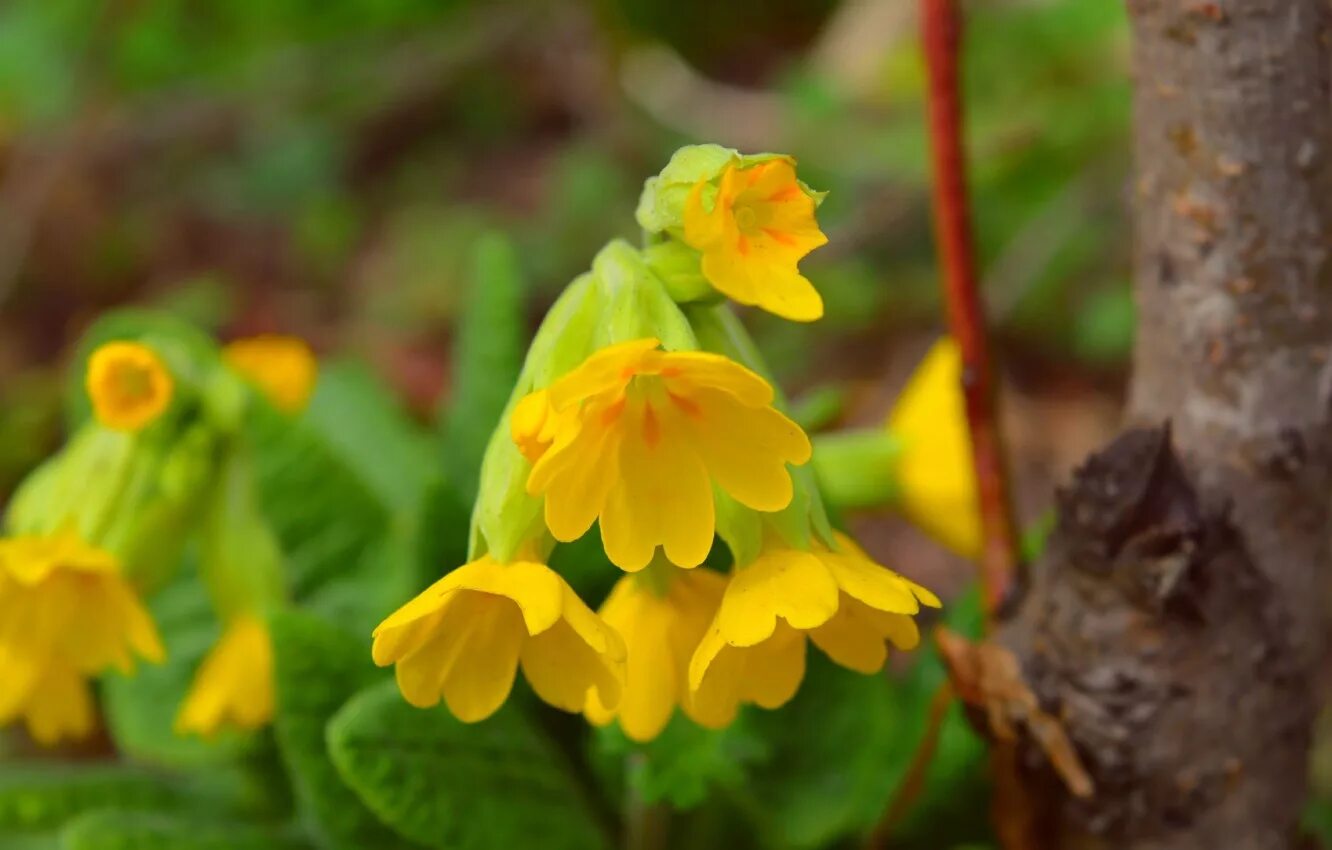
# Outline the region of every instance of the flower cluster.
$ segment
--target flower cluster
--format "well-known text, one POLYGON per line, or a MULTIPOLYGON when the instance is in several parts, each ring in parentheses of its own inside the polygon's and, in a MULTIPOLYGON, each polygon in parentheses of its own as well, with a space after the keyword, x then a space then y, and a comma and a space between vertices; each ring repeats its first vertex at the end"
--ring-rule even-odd
POLYGON ((539 698, 601 726, 615 722, 635 741, 659 735, 677 708, 701 726, 720 728, 730 723, 744 703, 773 709, 791 700, 804 676, 807 638, 837 663, 865 674, 882 669, 890 646, 910 650, 920 639, 913 615, 939 602, 932 594, 871 560, 852 540, 831 530, 811 468, 812 441, 786 413, 752 344, 725 299, 803 322, 822 316, 822 299, 797 264, 826 240, 814 216, 822 197, 799 181, 789 156, 746 156, 713 145, 680 150, 662 173, 647 182, 637 213, 648 239, 642 249, 612 241, 553 306, 534 341, 504 418, 486 453, 474 519, 471 559, 384 620, 374 634, 373 659, 382 666, 394 665, 401 692, 415 706, 445 705, 464 722, 481 721, 502 706, 520 668, 539 698), (580 539, 596 526, 608 561, 624 572, 595 614, 549 564, 553 547, 580 539), (727 545, 729 560, 715 548, 718 536, 727 545))
POLYGON ((89 681, 109 670, 132 674, 138 661, 160 663, 168 653, 144 600, 174 574, 187 540, 199 541, 200 572, 225 626, 222 639, 203 662, 178 717, 178 731, 210 735, 227 725, 250 729, 265 725, 273 716, 272 653, 265 617, 283 601, 280 552, 257 509, 255 487, 239 425, 255 395, 244 388, 250 382, 276 407, 293 414, 303 406, 315 381, 313 359, 302 343, 269 338, 232 345, 224 358, 212 343, 183 328, 176 334, 159 330, 140 339, 111 339, 95 346, 87 357, 84 385, 91 414, 67 445, 22 484, 7 514, 0 542, 0 699, 0 727, 20 720, 43 745, 88 735, 96 723, 89 681))

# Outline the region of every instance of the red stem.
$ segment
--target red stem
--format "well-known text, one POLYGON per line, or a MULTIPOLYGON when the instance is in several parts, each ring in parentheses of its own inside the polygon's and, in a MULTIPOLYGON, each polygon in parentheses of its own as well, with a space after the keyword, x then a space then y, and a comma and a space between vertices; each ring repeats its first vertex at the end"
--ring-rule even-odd
POLYGON ((1010 501, 999 426, 995 412, 995 381, 989 351, 987 328, 977 281, 963 150, 963 126, 958 69, 960 51, 961 19, 956 0, 921 0, 922 36, 929 80, 928 101, 934 185, 933 194, 937 245, 943 267, 945 297, 951 331, 960 348, 963 366, 963 388, 977 476, 984 545, 980 568, 986 613, 992 617, 1006 599, 1019 563, 1018 541, 1010 501))

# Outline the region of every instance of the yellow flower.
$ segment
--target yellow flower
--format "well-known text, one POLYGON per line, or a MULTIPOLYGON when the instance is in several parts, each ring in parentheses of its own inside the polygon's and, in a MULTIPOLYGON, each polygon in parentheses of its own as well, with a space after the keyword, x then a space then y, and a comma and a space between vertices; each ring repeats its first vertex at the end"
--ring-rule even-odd
POLYGON ((617 719, 626 735, 635 741, 648 741, 656 737, 668 723, 677 704, 692 718, 694 714, 688 686, 688 664, 719 606, 726 584, 725 576, 704 568, 687 571, 669 566, 669 574, 625 576, 617 584, 599 612, 602 619, 624 637, 627 650, 626 679, 618 710, 606 709, 594 695, 590 700, 585 714, 594 725, 604 726, 617 719))
POLYGON ((702 253, 702 273, 715 288, 739 303, 756 306, 793 321, 814 321, 823 315, 823 302, 815 287, 796 269, 801 258, 828 241, 815 220, 815 202, 796 179, 794 165, 789 159, 777 158, 744 169, 732 164, 724 170, 712 209, 705 211, 703 194, 710 181, 700 179, 689 196, 684 210, 685 242, 702 253))
POLYGON ((317 360, 309 347, 303 340, 293 337, 277 335, 263 335, 232 342, 224 348, 224 358, 231 367, 259 388, 275 407, 287 413, 297 413, 305 408, 315 388, 318 372, 317 360))
POLYGON ((693 657, 689 673, 695 711, 706 725, 721 727, 732 721, 741 703, 753 703, 765 708, 778 708, 793 698, 804 676, 807 636, 834 661, 858 672, 872 673, 882 669, 887 657, 886 641, 903 650, 914 648, 920 636, 913 618, 922 604, 938 608, 939 600, 930 592, 874 562, 847 537, 837 535, 838 552, 825 549, 805 551, 781 547, 766 550, 756 561, 734 572, 717 615, 693 657))
POLYGON ((977 490, 962 385, 960 352, 951 338, 944 338, 934 345, 919 366, 895 406, 888 423, 888 430, 903 443, 897 470, 903 510, 913 522, 945 546, 966 557, 978 558, 982 547, 977 490))
POLYGON ((644 339, 604 348, 546 390, 525 398, 511 420, 516 441, 535 462, 527 482, 528 493, 545 496, 545 521, 554 537, 563 543, 579 539, 599 518, 605 551, 613 562, 627 571, 639 571, 651 561, 659 545, 672 563, 691 568, 703 562, 711 548, 716 528, 713 484, 750 509, 769 512, 782 510, 793 500, 793 485, 787 464, 805 464, 811 456, 810 441, 797 424, 772 407, 774 391, 761 377, 723 356, 701 352, 663 352, 656 339, 644 339))
POLYGON ((240 615, 228 624, 221 638, 203 661, 176 720, 175 729, 180 734, 194 733, 210 737, 226 726, 247 730, 260 729, 271 721, 274 713, 273 652, 272 639, 266 624, 253 615, 240 615))
POLYGON ((0 689, 0 728, 22 718, 33 740, 44 746, 52 746, 64 740, 86 738, 94 729, 95 717, 91 691, 84 675, 57 656, 48 657, 14 656, 15 647, 0 645, 0 680, 5 681, 5 688, 0 689))
POLYGON ((131 673, 135 655, 157 663, 165 656, 156 628, 135 592, 121 574, 120 565, 112 555, 89 546, 69 531, 46 537, 22 537, 0 540, 0 683, 0 726, 22 716, 36 739, 47 744, 62 737, 86 734, 92 727, 92 709, 85 679, 112 668, 131 673))
POLYGON ((482 721, 498 710, 510 693, 519 663, 536 693, 548 703, 571 713, 583 713, 593 690, 601 705, 618 706, 624 674, 625 648, 619 635, 590 610, 560 576, 545 565, 527 560, 502 565, 487 555, 454 571, 388 617, 374 632, 373 657, 378 666, 396 665, 396 678, 406 701, 418 707, 429 708, 443 701, 457 718, 468 723, 482 721))
POLYGON ((89 360, 86 379, 86 389, 91 400, 95 416, 102 425, 115 430, 135 432, 147 427, 164 413, 170 404, 174 390, 174 381, 163 362, 153 350, 143 344, 124 341, 116 341, 102 345, 94 351, 89 360))

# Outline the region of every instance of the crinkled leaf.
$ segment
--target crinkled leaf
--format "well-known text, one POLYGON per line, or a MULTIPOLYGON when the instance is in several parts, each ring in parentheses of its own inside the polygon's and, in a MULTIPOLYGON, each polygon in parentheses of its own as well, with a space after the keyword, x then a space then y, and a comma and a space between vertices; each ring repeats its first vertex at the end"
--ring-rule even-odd
POLYGON ((299 801, 315 831, 328 847, 352 850, 411 846, 377 820, 341 778, 330 759, 325 742, 325 729, 330 718, 361 688, 385 676, 375 668, 368 653, 368 637, 353 634, 312 614, 291 611, 272 618, 278 710, 275 723, 278 745, 293 781, 299 801))
POLYGON ((607 840, 563 755, 512 701, 486 722, 466 726, 442 709, 423 711, 406 704, 392 681, 358 694, 333 720, 328 731, 330 751, 342 776, 378 816, 403 834, 427 846, 449 850, 485 850, 536 845, 553 850, 591 850, 608 847, 607 840))
POLYGON ((186 802, 185 794, 171 778, 141 768, 115 764, 92 765, 54 762, 9 763, 0 767, 0 835, 16 832, 33 832, 55 829, 80 813, 108 807, 160 810, 178 808, 186 802))
POLYGON ((596 731, 593 757, 603 778, 613 788, 622 787, 627 780, 630 789, 646 804, 666 803, 677 809, 691 809, 704 803, 720 789, 738 789, 746 783, 750 771, 761 765, 768 756, 768 743, 754 734, 744 717, 725 730, 709 730, 698 726, 677 712, 662 734, 650 743, 638 744, 627 738, 615 724, 596 731))
POLYGON ((62 830, 60 837, 60 850, 300 850, 309 846, 273 829, 193 815, 184 816, 152 812, 105 809, 86 813, 75 819, 62 830))

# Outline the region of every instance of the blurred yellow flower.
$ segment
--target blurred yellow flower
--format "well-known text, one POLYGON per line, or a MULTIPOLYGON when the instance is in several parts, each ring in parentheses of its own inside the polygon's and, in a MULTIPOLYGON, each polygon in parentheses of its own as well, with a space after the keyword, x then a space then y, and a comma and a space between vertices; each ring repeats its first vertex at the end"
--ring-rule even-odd
POLYGON ((262 728, 272 720, 274 712, 273 652, 272 639, 266 624, 256 616, 240 615, 228 623, 221 638, 205 658, 196 674, 190 690, 177 717, 175 727, 178 734, 192 733, 210 737, 226 726, 247 730, 262 728))
POLYGON ((135 432, 144 429, 162 415, 170 405, 174 390, 174 380, 163 362, 151 348, 136 342, 116 341, 104 344, 95 350, 89 359, 86 377, 86 387, 96 418, 102 425, 115 430, 135 432))
POLYGON ((618 707, 624 675, 625 647, 619 635, 590 610, 560 576, 544 564, 528 561, 502 564, 487 556, 455 570, 387 618, 374 632, 373 657, 378 666, 396 665, 397 682, 407 702, 425 709, 443 701, 457 718, 467 723, 482 721, 498 710, 510 693, 519 663, 535 692, 549 704, 572 713, 584 712, 593 691, 599 704, 618 707))
POLYGON ((895 406, 886 427, 902 443, 897 472, 903 510, 911 521, 947 547, 965 557, 978 558, 982 544, 977 491, 965 405, 962 392, 961 355, 951 337, 937 341, 922 361, 895 406))
POLYGON ((88 545, 70 531, 50 536, 27 536, 0 540, 0 682, 5 683, 0 696, 0 726, 22 716, 39 741, 50 744, 62 737, 86 734, 93 727, 86 679, 110 668, 132 673, 136 656, 159 663, 165 655, 155 625, 113 556, 88 545))
POLYGON ((626 679, 618 710, 606 709, 593 694, 585 714, 594 725, 605 726, 617 719, 626 736, 641 743, 657 737, 668 723, 677 704, 693 718, 688 682, 689 661, 712 621, 726 587, 726 577, 705 567, 688 571, 667 565, 659 574, 655 566, 647 573, 621 578, 600 610, 601 618, 624 638, 627 651, 626 679))
POLYGON ((522 400, 511 421, 515 442, 535 461, 526 486, 530 495, 545 497, 545 522, 557 541, 578 540, 599 518, 604 546, 611 561, 629 572, 645 568, 660 545, 671 562, 687 568, 701 564, 712 547, 715 531, 714 483, 740 503, 756 511, 777 512, 792 502, 793 485, 787 464, 804 465, 811 457, 811 444, 801 428, 773 407, 774 391, 761 377, 725 357, 706 352, 663 352, 656 339, 643 339, 604 348, 546 390, 522 400))
POLYGON ((279 335, 261 335, 232 342, 224 348, 224 359, 231 367, 260 389, 275 407, 287 413, 298 413, 306 407, 317 383, 318 365, 316 358, 306 342, 298 338, 279 335))
POLYGON ((741 703, 753 703, 769 709, 782 706, 795 695, 804 676, 807 636, 835 662, 861 673, 880 671, 887 658, 887 641, 902 650, 914 648, 920 637, 913 618, 922 604, 937 608, 940 602, 932 593, 874 562, 846 536, 837 535, 838 552, 821 548, 808 552, 780 546, 766 550, 752 564, 735 570, 713 623, 692 658, 689 675, 695 713, 705 725, 723 727, 732 721, 741 703))
POLYGON ((695 184, 686 202, 684 217, 686 243, 702 253, 702 273, 715 288, 741 304, 753 305, 793 321, 813 321, 823 316, 823 301, 814 286, 796 268, 803 257, 828 241, 816 222, 814 198, 797 182, 793 161, 779 157, 744 169, 733 163, 725 168, 711 210, 705 209, 703 196, 711 181, 701 180, 695 184))
POLYGON ((93 731, 95 724, 92 696, 85 676, 72 665, 58 657, 13 656, 18 647, 0 644, 0 677, 6 684, 0 691, 0 728, 22 718, 31 737, 42 746, 53 746, 64 740, 84 739, 93 731))

